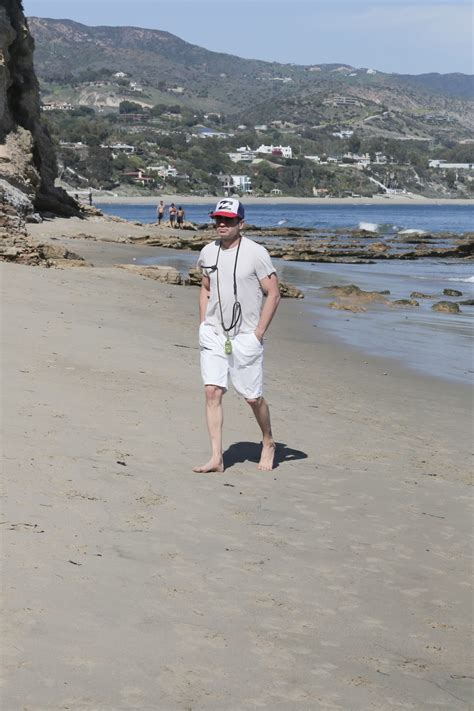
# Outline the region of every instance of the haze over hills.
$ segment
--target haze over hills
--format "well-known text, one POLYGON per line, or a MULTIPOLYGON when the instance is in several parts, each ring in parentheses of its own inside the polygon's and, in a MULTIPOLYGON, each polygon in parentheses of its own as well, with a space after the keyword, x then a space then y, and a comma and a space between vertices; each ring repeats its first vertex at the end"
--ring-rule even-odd
MULTIPOLYGON (((96 72, 97 78, 121 70, 134 80, 142 89, 140 100, 151 105, 165 99, 206 110, 224 112, 228 115, 239 115, 250 109, 255 120, 268 118, 268 108, 278 103, 302 99, 316 105, 332 94, 343 94, 375 106, 382 104, 393 110, 416 110, 453 111, 463 116, 466 101, 473 98, 473 76, 461 74, 424 74, 415 76, 380 73, 374 68, 359 69, 348 65, 322 64, 303 66, 245 59, 211 51, 186 42, 168 32, 130 27, 89 27, 73 21, 31 17, 28 22, 36 43, 35 64, 39 79, 48 85, 73 83, 86 74, 96 72)), ((113 90, 104 104, 113 105, 113 90)))

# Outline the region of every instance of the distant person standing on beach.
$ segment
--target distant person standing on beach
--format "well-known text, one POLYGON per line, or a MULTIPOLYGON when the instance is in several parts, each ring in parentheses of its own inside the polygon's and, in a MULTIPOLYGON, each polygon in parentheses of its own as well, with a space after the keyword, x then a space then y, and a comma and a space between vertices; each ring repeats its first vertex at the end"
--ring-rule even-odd
POLYGON ((185 216, 185 212, 181 205, 179 206, 177 210, 176 217, 177 225, 179 229, 183 229, 183 227, 185 216))
POLYGON ((161 222, 164 216, 165 206, 165 205, 162 199, 157 207, 156 214, 158 222, 158 225, 161 225, 161 222))
POLYGON ((176 219, 177 209, 174 203, 171 203, 170 207, 169 208, 169 221, 170 227, 175 227, 175 223, 176 219))
POLYGON ((223 411, 222 398, 227 389, 229 375, 236 391, 248 401, 262 433, 262 450, 258 468, 266 472, 273 468, 275 449, 268 405, 263 396, 263 339, 277 308, 280 298, 278 279, 269 255, 264 247, 241 235, 244 218, 244 207, 237 199, 230 198, 219 201, 212 215, 217 233, 217 239, 203 247, 196 266, 202 270, 202 283, 199 299, 200 328, 199 333, 201 372, 205 390, 206 416, 211 448, 211 457, 206 464, 193 468, 200 473, 224 471, 222 444, 223 411))
POLYGON ((92 206, 93 199, 92 195, 92 191, 93 190, 89 189, 88 197, 89 205, 92 206))

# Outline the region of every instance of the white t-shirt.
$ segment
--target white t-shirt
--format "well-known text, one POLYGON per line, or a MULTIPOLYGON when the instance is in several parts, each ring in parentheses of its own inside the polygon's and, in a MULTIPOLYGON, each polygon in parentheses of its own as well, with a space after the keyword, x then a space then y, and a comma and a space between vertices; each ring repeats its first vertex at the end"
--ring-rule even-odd
POLYGON ((210 280, 210 295, 206 311, 205 323, 212 326, 216 332, 223 332, 219 302, 220 295, 224 325, 227 330, 232 323, 232 314, 235 301, 234 290, 234 267, 236 263, 237 300, 241 303, 241 318, 235 328, 229 334, 233 336, 239 333, 250 333, 255 331, 259 320, 263 302, 263 293, 259 281, 276 272, 266 248, 243 236, 238 251, 238 245, 227 249, 219 249, 220 240, 216 240, 208 244, 201 250, 197 265, 210 280))

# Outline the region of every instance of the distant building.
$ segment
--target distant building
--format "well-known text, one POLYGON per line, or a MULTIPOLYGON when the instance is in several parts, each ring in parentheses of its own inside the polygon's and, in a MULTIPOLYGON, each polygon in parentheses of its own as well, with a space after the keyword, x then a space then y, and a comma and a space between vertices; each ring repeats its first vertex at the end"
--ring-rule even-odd
POLYGON ((120 174, 129 178, 134 182, 143 186, 150 184, 154 182, 154 178, 150 176, 146 175, 145 171, 143 169, 139 169, 136 171, 126 171, 120 174))
POLYGON ((225 194, 229 195, 236 192, 241 193, 248 193, 252 191, 251 177, 247 175, 222 175, 217 177, 221 183, 225 194))
POLYGON ((112 75, 116 78, 126 78, 128 75, 125 73, 121 71, 119 71, 115 73, 112 75))
POLYGON ((333 132, 331 136, 337 137, 341 139, 346 139, 351 138, 354 133, 354 131, 349 129, 344 129, 346 130, 341 130, 337 132, 333 132))
POLYGON ((347 152, 343 157, 343 163, 346 158, 346 164, 348 160, 350 164, 354 164, 358 166, 365 167, 369 165, 371 161, 370 156, 368 153, 361 155, 355 154, 351 152, 347 152))
POLYGON ((40 106, 42 111, 48 111, 57 110, 66 111, 71 110, 75 107, 73 105, 67 102, 52 102, 50 103, 44 103, 40 106))
POLYGON ((269 80, 272 81, 276 81, 284 83, 287 83, 292 81, 294 80, 290 77, 270 77, 269 80))
POLYGON ((203 126, 197 126, 192 134, 193 136, 201 138, 218 138, 223 139, 231 137, 235 134, 231 133, 228 133, 220 131, 203 126))
POLYGON ((304 158, 311 161, 316 163, 320 163, 321 161, 321 160, 320 156, 314 155, 305 155, 304 158))
POLYGON ((237 148, 235 152, 231 152, 227 154, 232 161, 237 163, 238 162, 246 162, 248 163, 253 161, 257 157, 257 152, 252 150, 247 146, 238 148, 237 148))
POLYGON ((451 169, 470 170, 474 169, 474 163, 450 163, 445 160, 441 159, 434 159, 429 161, 428 166, 430 168, 451 169))
POLYGON ((260 154, 279 155, 285 158, 292 158, 292 148, 289 146, 279 146, 267 145, 263 144, 258 148, 256 149, 256 153, 260 154))
POLYGON ((111 150, 114 154, 123 153, 129 155, 135 154, 135 146, 123 143, 116 143, 114 144, 101 144, 101 148, 107 148, 111 150))
POLYGON ((324 99, 323 102, 324 105, 343 106, 347 105, 360 106, 362 105, 361 101, 353 97, 347 96, 341 96, 337 95, 330 98, 324 99))

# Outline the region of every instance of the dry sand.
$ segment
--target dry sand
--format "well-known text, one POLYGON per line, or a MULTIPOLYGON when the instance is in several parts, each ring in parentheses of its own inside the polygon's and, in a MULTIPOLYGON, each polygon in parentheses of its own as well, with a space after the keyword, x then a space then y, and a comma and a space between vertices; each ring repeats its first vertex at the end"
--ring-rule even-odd
POLYGON ((2 708, 6 711, 236 710, 468 710, 470 698, 470 533, 467 445, 471 431, 471 403, 468 388, 407 372, 391 361, 373 358, 327 340, 308 317, 301 302, 282 302, 266 345, 266 389, 279 448, 274 472, 257 472, 258 435, 248 407, 231 392, 225 397, 225 474, 195 475, 190 468, 208 455, 198 361, 196 288, 166 286, 104 265, 126 260, 134 246, 75 241, 74 248, 102 266, 62 270, 0 265, 4 295, 2 314, 3 458, 5 477, 1 521, 3 560, 2 708))
MULTIPOLYGON (((241 198, 246 205, 271 204, 271 205, 286 204, 327 205, 367 205, 384 205, 388 204, 401 205, 415 204, 420 205, 473 205, 474 201, 470 199, 427 198, 417 195, 377 195, 371 198, 364 197, 356 198, 336 198, 296 197, 283 196, 273 197, 258 197, 246 195, 241 198)), ((172 201, 176 204, 213 204, 219 199, 213 196, 175 195, 158 194, 151 196, 121 196, 96 192, 94 196, 94 203, 145 204, 156 204, 162 199, 169 205, 172 201)))

